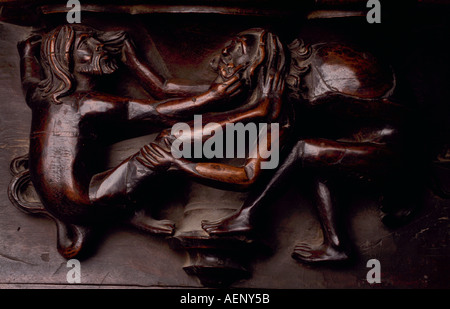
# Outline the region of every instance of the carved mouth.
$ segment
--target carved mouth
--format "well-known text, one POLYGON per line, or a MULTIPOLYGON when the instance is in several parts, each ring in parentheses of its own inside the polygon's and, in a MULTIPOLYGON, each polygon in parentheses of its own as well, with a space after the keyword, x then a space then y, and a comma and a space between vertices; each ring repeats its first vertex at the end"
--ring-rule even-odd
POLYGON ((101 57, 98 65, 100 70, 102 74, 110 74, 114 72, 118 69, 118 66, 115 60, 116 59, 110 59, 109 57, 105 56, 106 57, 101 57))
POLYGON ((219 70, 218 70, 220 75, 224 80, 228 80, 245 69, 246 67, 245 65, 241 64, 237 66, 232 65, 223 63, 222 62, 219 66, 219 70))

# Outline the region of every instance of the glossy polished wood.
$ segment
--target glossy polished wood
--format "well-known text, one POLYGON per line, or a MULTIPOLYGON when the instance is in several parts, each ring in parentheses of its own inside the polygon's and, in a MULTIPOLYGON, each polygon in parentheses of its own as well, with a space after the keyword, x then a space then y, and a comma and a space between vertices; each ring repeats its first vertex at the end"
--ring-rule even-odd
MULTIPOLYGON (((102 172, 96 168, 102 163, 90 154, 101 151, 96 147, 94 125, 106 119, 110 122, 126 122, 147 121, 160 126, 169 126, 203 111, 212 111, 225 100, 248 97, 241 106, 226 112, 205 114, 205 123, 214 122, 225 128, 227 123, 256 122, 281 123, 280 144, 290 145, 301 135, 291 117, 302 107, 328 109, 345 117, 372 118, 380 123, 376 128, 356 128, 351 140, 343 141, 323 139, 299 139, 293 148, 283 149, 292 159, 286 160, 259 196, 242 207, 239 212, 217 222, 203 222, 203 228, 210 234, 245 232, 252 230, 251 214, 277 179, 297 165, 336 169, 359 173, 382 170, 390 151, 386 140, 392 139, 397 130, 388 124, 380 127, 384 105, 398 107, 388 99, 394 88, 394 75, 387 69, 383 69, 371 55, 346 46, 326 43, 308 46, 297 40, 291 43, 286 50, 276 35, 261 29, 253 29, 242 33, 232 40, 211 63, 219 75, 211 86, 191 85, 182 82, 166 81, 139 59, 132 43, 124 32, 103 33, 83 26, 61 26, 40 38, 35 36, 19 45, 22 61, 22 80, 25 94, 33 113, 29 164, 31 180, 47 212, 63 227, 71 229, 71 233, 60 233, 59 247, 62 254, 68 257, 74 256, 74 243, 83 243, 98 219, 102 220, 111 213, 134 211, 131 207, 134 192, 145 182, 168 169, 182 171, 197 178, 235 185, 244 189, 254 184, 263 172, 260 166, 267 156, 251 156, 242 167, 206 162, 197 163, 171 157, 170 144, 177 137, 164 130, 153 144, 145 146, 114 169, 102 172), (112 73, 117 70, 119 61, 135 73, 143 85, 156 100, 136 100, 95 92, 95 83, 99 76, 112 73), (41 45, 40 61, 45 78, 42 82, 39 63, 35 57, 41 45), (186 98, 163 99, 169 95, 186 98), (71 240, 65 239, 67 235, 74 235, 71 240), (285 92, 285 78, 288 84, 285 92)), ((327 231, 335 230, 334 209, 331 201, 318 204, 326 237, 322 254, 315 252, 314 257, 306 260, 342 259, 337 232, 328 235, 327 231), (338 249, 336 254, 330 253, 331 248, 338 249), (335 243, 329 246, 330 239, 335 243)), ((167 220, 155 220, 136 210, 129 221, 132 225, 152 233, 173 234, 174 223, 167 220)), ((328 199, 326 190, 318 189, 319 200, 328 199)), ((308 247, 304 246, 294 252, 305 251, 309 254, 308 247)))
MULTIPOLYGON (((175 177, 180 174, 214 187, 239 189, 250 194, 243 207, 231 215, 214 220, 204 217, 203 233, 174 235, 176 249, 187 249, 194 263, 185 270, 203 276, 204 281, 214 286, 213 276, 220 277, 230 269, 235 269, 238 278, 249 273, 238 255, 234 261, 225 252, 234 253, 235 248, 252 251, 245 245, 264 218, 257 216, 271 205, 269 197, 281 192, 287 183, 297 186, 293 179, 307 178, 307 188, 323 228, 323 244, 313 244, 299 238, 292 257, 305 262, 336 261, 346 260, 351 254, 341 212, 340 184, 350 178, 375 182, 394 176, 395 181, 403 182, 401 159, 405 158, 402 148, 402 122, 409 112, 390 96, 396 91, 397 78, 390 68, 365 51, 353 46, 329 43, 310 44, 297 40, 290 44, 269 30, 253 29, 235 37, 223 50, 217 50, 222 57, 221 62, 214 58, 212 64, 219 72, 211 82, 198 84, 165 77, 144 62, 125 32, 103 32, 81 27, 74 35, 74 42, 84 35, 90 41, 73 53, 73 82, 46 88, 42 82, 45 72, 36 46, 54 37, 56 45, 64 49, 63 38, 72 36, 67 29, 31 39, 21 44, 23 85, 34 114, 30 162, 26 159, 14 161, 15 176, 11 186, 10 195, 17 206, 27 211, 49 215, 58 222, 58 249, 66 258, 79 257, 97 231, 97 226, 109 221, 124 220, 140 230, 163 235, 177 234, 172 220, 156 220, 134 206, 134 194, 141 189, 152 188, 165 174, 175 177), (166 128, 179 121, 189 122, 194 114, 202 114, 204 122, 215 122, 223 127, 229 122, 264 122, 281 124, 282 159, 278 170, 264 171, 259 168, 262 158, 252 158, 243 165, 230 165, 225 162, 174 160, 167 150, 174 138, 166 128), (136 124, 157 126, 162 132, 153 144, 146 140, 139 146, 140 150, 119 162, 110 170, 105 167, 103 148, 105 139, 111 139, 107 126, 123 125, 130 128, 136 124), (97 84, 118 72, 138 79, 152 99, 99 92, 97 84), (27 203, 21 197, 18 188, 29 179, 31 173, 44 205, 27 203), (246 38, 246 49, 260 52, 260 57, 249 57, 243 62, 253 62, 246 76, 233 70, 241 67, 238 42, 246 38), (85 64, 85 56, 106 49, 111 62, 105 59, 85 64), (206 261, 215 258, 225 266, 208 275, 206 261), (37 86, 51 94, 44 98, 34 95, 37 86), (225 254, 219 258, 213 254, 218 247, 224 249, 225 254), (27 166, 31 171, 20 173, 21 166, 27 166), (220 69, 216 63, 225 63, 220 69)), ((65 52, 52 56, 50 50, 49 58, 57 73, 64 69, 65 52)), ((189 63, 195 58, 174 58, 172 65, 186 66, 185 72, 195 73, 189 63)), ((201 48, 190 42, 196 52, 205 49, 204 43, 201 48)), ((402 220, 393 210, 393 220, 402 220)), ((172 39, 166 36, 165 44, 172 39)), ((235 279, 221 281, 230 283, 235 279)))

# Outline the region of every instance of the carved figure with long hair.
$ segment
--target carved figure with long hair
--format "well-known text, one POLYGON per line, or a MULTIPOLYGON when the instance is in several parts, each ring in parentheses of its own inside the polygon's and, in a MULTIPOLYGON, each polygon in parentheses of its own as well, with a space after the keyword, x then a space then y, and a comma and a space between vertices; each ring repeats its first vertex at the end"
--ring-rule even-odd
MULTIPOLYGON (((118 123, 146 122, 162 127, 168 127, 181 120, 190 120, 193 114, 206 110, 213 111, 217 105, 223 109, 223 101, 228 101, 246 92, 256 92, 251 85, 255 71, 266 60, 264 42, 265 32, 257 29, 238 35, 231 45, 222 51, 222 56, 232 57, 236 66, 215 63, 219 73, 216 80, 209 85, 194 85, 180 81, 165 80, 139 58, 131 41, 124 32, 101 32, 88 27, 64 24, 41 37, 33 37, 20 44, 22 82, 27 102, 32 110, 32 119, 28 165, 29 170, 15 177, 11 186, 10 195, 14 204, 27 212, 44 214, 56 220, 58 231, 58 250, 66 259, 79 254, 97 223, 110 219, 114 213, 133 210, 133 194, 146 182, 153 179, 166 168, 161 165, 154 165, 149 159, 148 153, 149 147, 145 146, 113 169, 106 171, 100 170, 102 158, 97 156, 99 144, 96 140, 95 126, 118 123), (118 70, 120 61, 135 74, 154 99, 133 99, 104 93, 97 91, 97 82, 104 74, 111 74, 118 70), (24 177, 29 177, 43 205, 30 205, 19 198, 16 187, 24 177), (238 49, 242 52, 236 59, 238 49)), ((233 111, 211 114, 205 119, 221 119, 223 124, 230 121, 230 115, 235 115, 235 121, 253 117, 261 108, 261 100, 265 100, 270 89, 266 87, 264 96, 253 94, 233 111)), ((173 221, 165 220, 156 220, 137 210, 129 221, 133 225, 148 232, 160 234, 172 234, 174 227, 173 221)), ((158 140, 163 147, 166 141, 163 133, 158 140)))

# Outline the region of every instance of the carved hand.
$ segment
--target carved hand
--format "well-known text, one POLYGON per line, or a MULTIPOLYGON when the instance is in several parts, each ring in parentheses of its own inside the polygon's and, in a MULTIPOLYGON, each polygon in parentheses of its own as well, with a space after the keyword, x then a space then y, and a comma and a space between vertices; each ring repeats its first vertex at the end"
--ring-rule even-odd
POLYGON ((222 83, 214 83, 210 88, 208 92, 211 96, 212 94, 212 99, 219 100, 232 98, 237 95, 243 91, 243 85, 241 81, 240 80, 239 76, 236 75, 234 76, 228 80, 222 83))
POLYGON ((42 37, 39 35, 33 35, 27 39, 18 43, 17 46, 20 56, 20 57, 29 56, 35 56, 37 53, 39 49, 41 43, 42 37))
POLYGON ((172 154, 170 150, 171 148, 170 141, 164 138, 163 143, 166 143, 164 148, 159 145, 155 143, 151 143, 150 145, 146 145, 141 151, 141 153, 145 158, 149 162, 153 165, 153 169, 159 170, 176 169, 174 170, 180 169, 180 167, 183 163, 183 159, 176 159, 172 154))
POLYGON ((129 38, 128 34, 124 33, 121 62, 122 61, 125 65, 129 65, 131 64, 133 60, 137 59, 136 51, 134 43, 130 37, 129 38))
POLYGON ((266 41, 267 51, 267 61, 263 69, 260 70, 258 78, 258 85, 256 90, 257 94, 261 101, 259 108, 262 110, 266 110, 265 114, 269 113, 270 121, 276 120, 280 115, 282 104, 282 96, 284 91, 285 67, 285 55, 283 46, 278 37, 274 36, 269 33, 266 41))
POLYGON ((274 97, 278 98, 282 95, 284 88, 284 80, 285 58, 283 47, 279 39, 275 37, 269 33, 266 41, 267 47, 267 63, 264 69, 260 71, 259 82, 258 86, 260 90, 263 97, 274 97))

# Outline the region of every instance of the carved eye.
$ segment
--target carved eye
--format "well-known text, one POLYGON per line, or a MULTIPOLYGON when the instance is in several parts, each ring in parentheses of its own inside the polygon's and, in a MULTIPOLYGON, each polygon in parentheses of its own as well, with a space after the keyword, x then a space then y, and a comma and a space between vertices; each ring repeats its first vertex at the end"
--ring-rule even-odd
POLYGON ((81 61, 82 60, 86 62, 90 62, 92 58, 92 56, 87 54, 85 54, 81 57, 81 61))
POLYGON ((79 48, 77 52, 78 52, 79 59, 83 62, 90 62, 92 58, 92 53, 89 48, 87 44, 84 42, 81 44, 80 44, 79 48))

